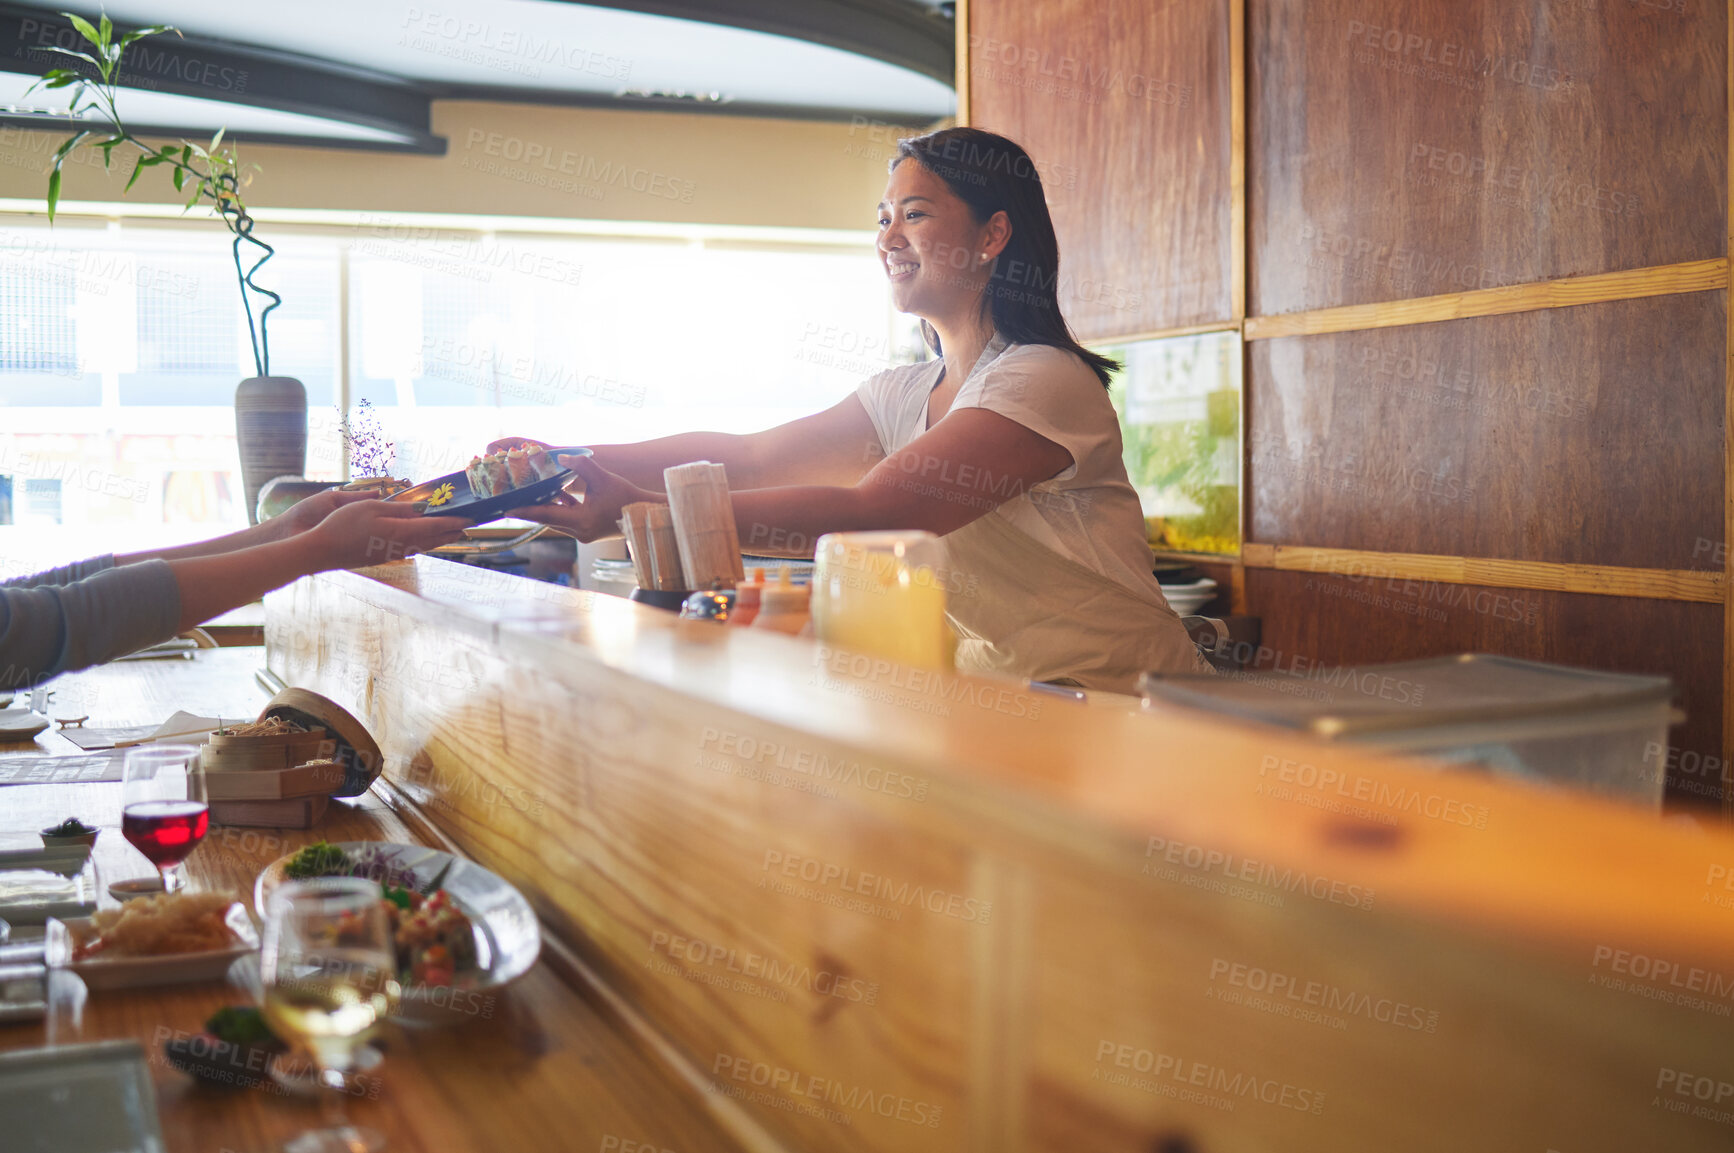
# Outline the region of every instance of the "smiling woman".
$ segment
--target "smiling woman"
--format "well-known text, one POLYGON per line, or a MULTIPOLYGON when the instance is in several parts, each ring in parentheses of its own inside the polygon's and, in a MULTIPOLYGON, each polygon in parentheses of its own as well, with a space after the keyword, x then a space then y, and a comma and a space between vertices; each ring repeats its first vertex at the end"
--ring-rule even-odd
POLYGON ((748 550, 801 554, 826 532, 915 528, 941 535, 942 566, 968 577, 973 594, 952 597, 946 611, 960 638, 957 666, 1126 691, 1142 670, 1204 671, 1204 666, 1154 578, 1139 502, 1126 477, 1118 421, 1104 386, 1113 362, 1078 346, 1054 299, 1059 255, 1039 176, 1026 152, 1010 140, 976 129, 954 128, 901 142, 878 212, 878 250, 896 308, 920 317, 937 360, 882 371, 825 412, 752 434, 692 433, 633 444, 596 446, 590 459, 566 459, 583 483, 583 499, 518 512, 591 540, 614 534, 622 505, 659 498, 664 468, 704 458, 727 466, 740 539, 748 550))

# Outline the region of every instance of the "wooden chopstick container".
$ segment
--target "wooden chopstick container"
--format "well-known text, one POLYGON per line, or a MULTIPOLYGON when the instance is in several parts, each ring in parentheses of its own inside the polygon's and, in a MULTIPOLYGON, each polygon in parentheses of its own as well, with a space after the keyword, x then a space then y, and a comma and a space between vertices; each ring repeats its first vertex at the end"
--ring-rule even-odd
POLYGON ((641 588, 655 589, 647 511, 656 506, 651 502, 633 502, 623 506, 620 526, 627 543, 637 583, 641 588))
POLYGON ((649 543, 652 583, 649 587, 654 590, 675 591, 692 588, 685 581, 683 560, 669 505, 650 504, 646 511, 647 534, 649 543))
POLYGON ((666 468, 664 481, 687 589, 707 590, 720 585, 732 588, 745 578, 725 466, 707 462, 698 462, 666 468))

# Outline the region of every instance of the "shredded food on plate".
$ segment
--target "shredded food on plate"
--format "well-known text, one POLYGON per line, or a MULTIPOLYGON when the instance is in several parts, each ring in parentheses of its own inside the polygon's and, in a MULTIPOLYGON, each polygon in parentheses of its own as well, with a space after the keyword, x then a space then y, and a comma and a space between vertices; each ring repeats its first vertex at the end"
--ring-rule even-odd
POLYGON ((145 957, 227 949, 240 940, 224 919, 238 898, 232 891, 163 894, 132 900, 120 908, 97 912, 74 949, 74 961, 100 956, 145 957))

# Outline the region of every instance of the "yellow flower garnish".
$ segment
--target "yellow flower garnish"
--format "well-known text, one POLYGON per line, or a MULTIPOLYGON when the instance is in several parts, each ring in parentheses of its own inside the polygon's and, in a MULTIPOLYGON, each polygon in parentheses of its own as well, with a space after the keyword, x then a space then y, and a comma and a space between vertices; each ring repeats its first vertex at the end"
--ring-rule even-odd
POLYGON ((429 498, 427 502, 430 507, 437 507, 451 500, 454 495, 454 489, 452 483, 446 483, 439 486, 429 498))

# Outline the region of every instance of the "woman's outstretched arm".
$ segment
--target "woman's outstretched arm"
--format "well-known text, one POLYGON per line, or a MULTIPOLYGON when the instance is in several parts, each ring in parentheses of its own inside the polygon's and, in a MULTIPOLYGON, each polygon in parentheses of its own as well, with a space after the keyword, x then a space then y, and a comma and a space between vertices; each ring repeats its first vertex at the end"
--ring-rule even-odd
MULTIPOLYGON (((675 465, 704 460, 725 465, 731 488, 739 490, 802 484, 853 485, 884 455, 872 422, 858 397, 852 394, 828 410, 749 435, 694 431, 632 444, 591 446, 594 460, 607 471, 650 493, 663 491, 662 470, 675 465)), ((526 442, 523 438, 507 438, 488 446, 494 451, 526 442)))
MULTIPOLYGON (((819 535, 829 532, 881 529, 924 529, 944 536, 1066 469, 1073 463, 1069 451, 1003 415, 983 409, 958 409, 902 450, 874 466, 855 484, 784 485, 741 491, 730 472, 731 495, 742 549, 767 555, 810 556, 819 535)), ((515 510, 511 515, 554 525, 586 542, 616 535, 621 506, 634 501, 666 499, 608 470, 593 459, 571 458, 583 488, 583 499, 515 510)))

